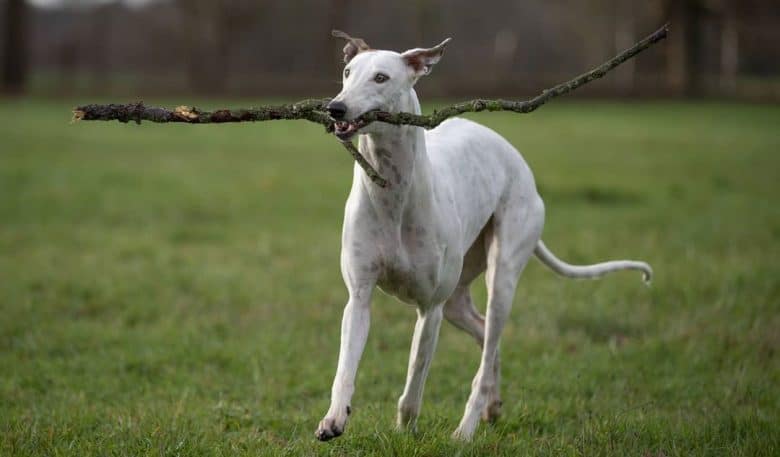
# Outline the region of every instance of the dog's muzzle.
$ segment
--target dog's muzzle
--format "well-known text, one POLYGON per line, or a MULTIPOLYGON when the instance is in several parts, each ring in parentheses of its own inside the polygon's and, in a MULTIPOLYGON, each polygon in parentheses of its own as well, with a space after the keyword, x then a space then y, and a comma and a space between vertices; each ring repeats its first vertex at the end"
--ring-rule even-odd
POLYGON ((361 119, 362 116, 368 113, 381 110, 377 109, 373 109, 365 112, 353 120, 349 121, 334 118, 334 133, 340 140, 345 141, 350 139, 362 128, 371 123, 361 119))
POLYGON ((365 125, 362 121, 355 122, 353 121, 336 121, 334 124, 334 133, 340 140, 344 141, 348 140, 357 133, 358 130, 365 125))

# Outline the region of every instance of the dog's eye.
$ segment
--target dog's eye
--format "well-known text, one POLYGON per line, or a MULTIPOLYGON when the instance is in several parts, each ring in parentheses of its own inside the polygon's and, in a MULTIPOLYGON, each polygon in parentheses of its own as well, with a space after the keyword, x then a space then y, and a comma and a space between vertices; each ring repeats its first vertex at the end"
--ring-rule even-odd
POLYGON ((350 68, 349 70, 348 68, 344 70, 344 78, 347 78, 348 77, 350 73, 350 68))
POLYGON ((377 83, 381 83, 379 84, 386 82, 389 78, 390 77, 382 73, 377 73, 374 78, 374 81, 377 83))

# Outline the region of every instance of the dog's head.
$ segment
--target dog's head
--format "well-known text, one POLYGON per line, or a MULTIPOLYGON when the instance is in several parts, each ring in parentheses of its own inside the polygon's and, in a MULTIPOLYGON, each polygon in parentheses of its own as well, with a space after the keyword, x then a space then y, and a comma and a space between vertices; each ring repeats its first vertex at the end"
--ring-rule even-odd
MULTIPOLYGON (((365 113, 376 110, 391 112, 397 111, 397 106, 403 95, 409 92, 420 77, 429 74, 433 66, 439 61, 450 38, 431 48, 416 48, 401 53, 383 50, 373 50, 361 39, 352 37, 343 32, 334 30, 333 35, 348 41, 343 50, 345 66, 342 75, 342 90, 327 106, 328 113, 335 121, 335 133, 341 140, 348 140, 364 126, 352 121, 365 113)), ((367 134, 371 125, 362 130, 367 134)))

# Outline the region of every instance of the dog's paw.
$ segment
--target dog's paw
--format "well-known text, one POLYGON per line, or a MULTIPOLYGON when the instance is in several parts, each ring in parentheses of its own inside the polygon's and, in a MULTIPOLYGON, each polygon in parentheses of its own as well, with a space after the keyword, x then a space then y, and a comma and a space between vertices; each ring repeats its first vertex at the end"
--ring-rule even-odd
POLYGON ((461 429, 463 428, 459 427, 451 434, 451 439, 455 441, 466 442, 470 442, 473 432, 472 430, 471 432, 461 429))
MULTIPOLYGON (((346 424, 347 417, 346 413, 343 417, 326 417, 320 421, 319 425, 315 433, 316 438, 321 441, 327 441, 343 434, 346 424)), ((347 415, 349 412, 349 408, 347 408, 347 415)))
POLYGON ((495 400, 490 403, 482 412, 482 419, 486 422, 490 423, 494 423, 500 418, 501 414, 502 400, 495 400))

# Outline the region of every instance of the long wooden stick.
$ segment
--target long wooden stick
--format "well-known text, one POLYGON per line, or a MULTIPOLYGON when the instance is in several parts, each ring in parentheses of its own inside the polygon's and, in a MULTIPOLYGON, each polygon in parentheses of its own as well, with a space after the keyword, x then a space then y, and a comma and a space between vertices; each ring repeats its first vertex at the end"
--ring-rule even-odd
MULTIPOLYGON (((255 122, 273 120, 306 120, 324 125, 327 132, 332 132, 334 122, 327 113, 325 108, 330 99, 309 99, 286 105, 265 106, 246 109, 222 109, 214 111, 202 111, 194 107, 180 106, 172 110, 156 107, 147 107, 141 102, 126 104, 93 104, 76 107, 73 111, 73 121, 88 120, 117 120, 121 122, 136 122, 149 121, 159 123, 177 122, 181 123, 198 124, 237 122, 255 122)), ((407 112, 393 113, 377 111, 366 113, 353 121, 366 125, 372 122, 382 122, 395 125, 411 125, 429 129, 437 126, 446 119, 465 113, 487 111, 509 111, 519 113, 530 113, 554 98, 569 93, 586 84, 602 77, 618 66, 667 37, 670 28, 668 23, 656 31, 601 65, 573 79, 543 91, 532 99, 521 101, 476 99, 451 105, 427 115, 421 115, 407 112)), ((351 142, 341 142, 376 185, 384 187, 388 184, 358 151, 351 142)))

